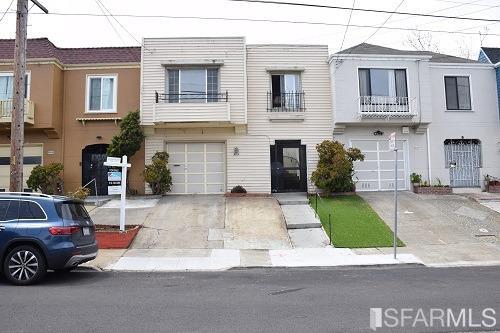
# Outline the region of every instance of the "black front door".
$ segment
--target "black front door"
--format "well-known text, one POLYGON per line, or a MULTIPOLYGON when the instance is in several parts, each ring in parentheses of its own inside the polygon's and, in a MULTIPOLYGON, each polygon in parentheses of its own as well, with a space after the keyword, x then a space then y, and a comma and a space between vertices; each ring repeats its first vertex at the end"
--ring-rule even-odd
POLYGON ((87 146, 82 151, 82 186, 87 184, 95 178, 95 186, 93 182, 87 186, 91 191, 91 195, 96 195, 96 186, 97 188, 97 195, 108 195, 108 185, 107 176, 108 168, 104 164, 107 158, 106 151, 109 145, 105 144, 96 144, 87 146))
POLYGON ((288 192, 307 192, 307 187, 306 153, 306 145, 301 145, 300 141, 277 141, 271 147, 271 184, 273 193, 288 192))

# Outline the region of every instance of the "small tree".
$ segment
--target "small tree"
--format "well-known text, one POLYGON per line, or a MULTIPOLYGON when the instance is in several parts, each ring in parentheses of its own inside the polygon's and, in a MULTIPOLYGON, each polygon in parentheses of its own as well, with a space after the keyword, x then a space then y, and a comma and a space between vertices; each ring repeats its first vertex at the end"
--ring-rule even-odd
POLYGON ((169 156, 167 152, 156 152, 152 158, 152 164, 145 166, 144 176, 145 180, 151 188, 153 194, 158 195, 163 195, 169 192, 172 184, 172 180, 170 172, 168 168, 168 160, 169 156))
POLYGON ((331 192, 346 192, 355 190, 355 185, 353 179, 354 171, 353 162, 357 160, 364 160, 364 156, 358 148, 350 148, 346 150, 343 144, 337 141, 326 140, 316 146, 319 155, 319 159, 316 170, 312 174, 311 179, 318 188, 331 192))
POLYGON ((130 159, 140 148, 144 139, 144 132, 140 125, 140 115, 138 110, 127 114, 120 123, 120 133, 113 137, 110 145, 107 150, 107 156, 120 157, 125 155, 130 159))
POLYGON ((44 166, 40 165, 34 167, 27 181, 28 187, 34 191, 40 191, 43 193, 51 195, 58 194, 62 194, 62 185, 63 181, 62 178, 61 173, 63 169, 63 165, 59 163, 52 163, 44 166))

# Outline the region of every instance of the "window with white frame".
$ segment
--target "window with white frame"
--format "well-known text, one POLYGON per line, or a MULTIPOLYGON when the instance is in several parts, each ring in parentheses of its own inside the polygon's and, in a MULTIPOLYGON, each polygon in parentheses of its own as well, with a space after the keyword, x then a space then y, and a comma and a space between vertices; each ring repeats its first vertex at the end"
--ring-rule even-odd
POLYGON ((170 103, 197 103, 218 102, 223 96, 219 92, 219 68, 215 67, 197 67, 191 68, 171 68, 167 69, 167 80, 166 84, 167 96, 166 100, 170 103))
POLYGON ((367 96, 394 97, 400 97, 405 98, 408 96, 407 87, 406 69, 363 68, 362 68, 358 70, 359 74, 359 91, 361 97, 367 96))
POLYGON ((87 112, 116 112, 117 110, 116 104, 117 94, 117 75, 94 75, 87 77, 87 94, 86 98, 87 108, 87 112))
MULTIPOLYGON (((13 73, 0 73, 0 100, 8 100, 12 99, 13 95, 13 91, 14 77, 13 73)), ((29 94, 30 76, 28 73, 26 73, 24 85, 25 85, 24 98, 28 98, 29 94)))
POLYGON ((447 110, 454 110, 469 111, 472 109, 471 104, 470 82, 468 76, 445 76, 444 79, 445 84, 446 106, 447 110))

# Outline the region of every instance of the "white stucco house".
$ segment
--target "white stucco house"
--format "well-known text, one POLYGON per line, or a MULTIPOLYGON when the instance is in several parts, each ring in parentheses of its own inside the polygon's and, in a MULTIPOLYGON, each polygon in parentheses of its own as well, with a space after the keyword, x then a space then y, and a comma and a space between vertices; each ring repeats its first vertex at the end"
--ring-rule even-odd
POLYGON ((146 133, 145 148, 145 163, 149 164, 154 153, 158 151, 166 151, 170 154, 169 164, 173 179, 172 193, 179 194, 202 193, 223 193, 238 185, 245 187, 247 191, 265 193, 278 192, 313 191, 314 187, 310 180, 311 172, 316 168, 317 156, 315 146, 323 140, 332 138, 332 119, 327 45, 247 45, 243 37, 223 37, 219 38, 147 38, 143 40, 141 72, 141 121, 146 133))
POLYGON ((329 56, 329 62, 332 81, 333 137, 348 146, 361 148, 365 155, 365 161, 356 163, 357 191, 373 191, 390 190, 394 188, 394 152, 388 150, 388 135, 393 132, 397 134, 398 156, 398 189, 410 189, 409 175, 413 172, 421 174, 424 180, 433 184, 440 183, 454 187, 481 187, 484 174, 500 177, 500 126, 496 93, 495 72, 491 64, 429 52, 399 50, 368 44, 361 44, 329 56))

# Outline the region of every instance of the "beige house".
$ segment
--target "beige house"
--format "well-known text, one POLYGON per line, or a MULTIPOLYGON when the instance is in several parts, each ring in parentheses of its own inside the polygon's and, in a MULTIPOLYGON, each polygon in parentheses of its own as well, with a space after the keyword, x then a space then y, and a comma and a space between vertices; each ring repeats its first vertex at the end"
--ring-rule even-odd
POLYGON ((173 179, 172 193, 184 194, 197 193, 224 193, 239 184, 249 191, 262 193, 307 191, 315 188, 309 178, 316 166, 317 156, 315 145, 326 139, 331 139, 332 123, 330 96, 330 85, 327 47, 314 45, 247 45, 242 37, 221 38, 145 38, 142 51, 141 90, 141 119, 147 135, 145 146, 145 160, 147 164, 156 151, 167 151, 170 156, 169 164, 173 179))
MULTIPOLYGON (((112 138, 119 130, 119 122, 128 112, 138 110, 139 106, 140 58, 140 48, 58 48, 46 38, 28 39, 27 66, 27 81, 25 97, 26 109, 25 122, 24 175, 25 186, 32 169, 37 165, 56 162, 64 164, 64 191, 71 191, 96 178, 98 194, 107 194, 107 170, 102 164, 106 157, 105 152, 112 138)), ((0 190, 7 190, 9 185, 10 141, 10 129, 12 106, 12 95, 14 40, 0 40, 0 190)), ((131 160, 133 165, 130 176, 130 186, 141 192, 145 191, 141 174, 144 168, 144 153, 141 149, 131 160)))

